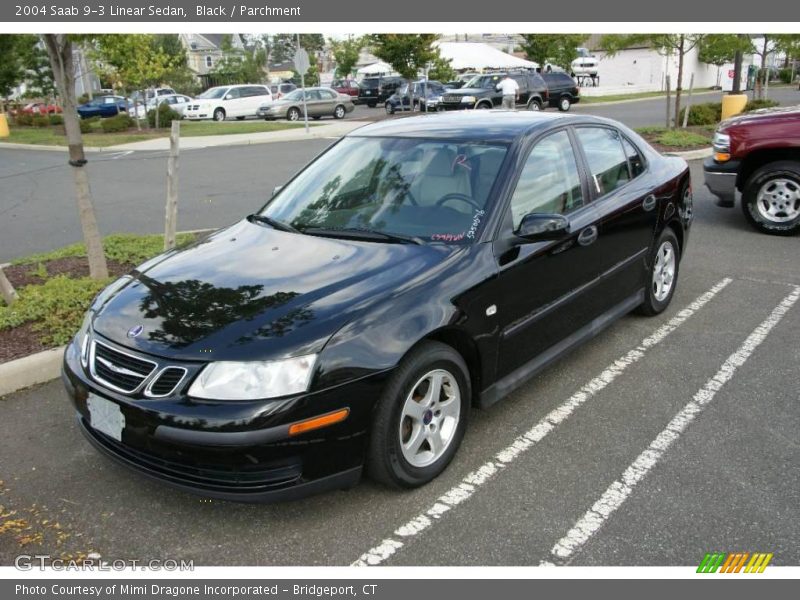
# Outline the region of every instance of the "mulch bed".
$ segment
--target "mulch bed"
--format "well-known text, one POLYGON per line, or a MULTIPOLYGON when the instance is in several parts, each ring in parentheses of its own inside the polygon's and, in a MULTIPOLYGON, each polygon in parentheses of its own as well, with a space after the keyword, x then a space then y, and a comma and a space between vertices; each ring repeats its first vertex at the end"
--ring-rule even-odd
MULTIPOLYGON (((0 363, 23 357, 47 349, 53 345, 44 344, 41 340, 39 332, 33 330, 33 323, 26 323, 12 329, 0 330, 0 363)), ((62 274, 76 278, 89 276, 88 262, 87 258, 69 257, 43 262, 49 276, 53 276, 62 274)), ((18 290, 26 285, 41 284, 44 280, 31 272, 38 270, 38 264, 6 266, 3 270, 11 284, 18 290)), ((131 270, 133 265, 107 260, 109 275, 117 277, 131 270)))

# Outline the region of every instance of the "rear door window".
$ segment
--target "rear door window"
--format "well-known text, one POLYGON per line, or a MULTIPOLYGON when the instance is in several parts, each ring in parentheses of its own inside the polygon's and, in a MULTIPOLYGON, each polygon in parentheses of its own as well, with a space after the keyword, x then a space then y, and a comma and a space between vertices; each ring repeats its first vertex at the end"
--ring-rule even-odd
POLYGON ((610 193, 626 184, 630 179, 628 167, 628 160, 623 150, 621 136, 617 130, 605 127, 578 127, 576 131, 585 155, 596 192, 599 197, 610 193))

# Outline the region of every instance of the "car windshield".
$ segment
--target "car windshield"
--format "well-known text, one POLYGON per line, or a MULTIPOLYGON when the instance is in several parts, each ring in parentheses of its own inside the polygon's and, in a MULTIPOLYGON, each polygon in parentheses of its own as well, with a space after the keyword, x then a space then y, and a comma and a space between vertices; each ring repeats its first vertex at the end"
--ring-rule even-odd
MULTIPOLYGON (((302 100, 303 96, 303 89, 297 89, 283 95, 283 99, 290 101, 297 101, 302 100)), ((308 100, 308 90, 306 90, 306 95, 308 100)))
POLYGON ((223 97, 227 89, 228 88, 222 87, 215 87, 207 90, 195 98, 202 99, 218 99, 223 97))
POLYGON ((502 78, 500 75, 477 75, 471 79, 463 86, 464 88, 487 89, 493 88, 502 78))
POLYGON ((468 243, 478 235, 486 210, 489 194, 506 154, 506 146, 477 142, 469 143, 441 140, 394 138, 351 137, 343 140, 310 165, 278 193, 262 211, 262 215, 309 234, 325 229, 329 234, 344 230, 356 230, 409 237, 428 242, 468 243))

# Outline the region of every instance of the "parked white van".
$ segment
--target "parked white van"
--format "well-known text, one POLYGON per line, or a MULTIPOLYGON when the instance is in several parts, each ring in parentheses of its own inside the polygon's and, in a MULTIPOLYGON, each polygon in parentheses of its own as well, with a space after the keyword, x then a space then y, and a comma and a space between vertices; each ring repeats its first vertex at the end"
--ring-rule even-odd
POLYGON ((212 87, 196 97, 193 102, 187 105, 184 111, 185 118, 191 120, 212 119, 216 121, 223 121, 227 118, 236 118, 241 120, 249 116, 255 116, 260 106, 273 100, 269 87, 265 85, 246 84, 244 85, 232 85, 212 87))

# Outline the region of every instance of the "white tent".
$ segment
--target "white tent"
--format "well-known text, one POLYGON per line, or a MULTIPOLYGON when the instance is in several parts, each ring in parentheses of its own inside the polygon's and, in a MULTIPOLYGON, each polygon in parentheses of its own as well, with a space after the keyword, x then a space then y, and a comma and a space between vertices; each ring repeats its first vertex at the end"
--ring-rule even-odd
POLYGON ((519 58, 501 51, 485 43, 463 42, 441 42, 437 44, 442 57, 451 61, 451 67, 457 71, 468 70, 523 68, 537 68, 537 63, 519 58))
POLYGON ((384 62, 377 62, 357 69, 357 77, 386 75, 390 75, 394 74, 394 69, 388 64, 384 62))

